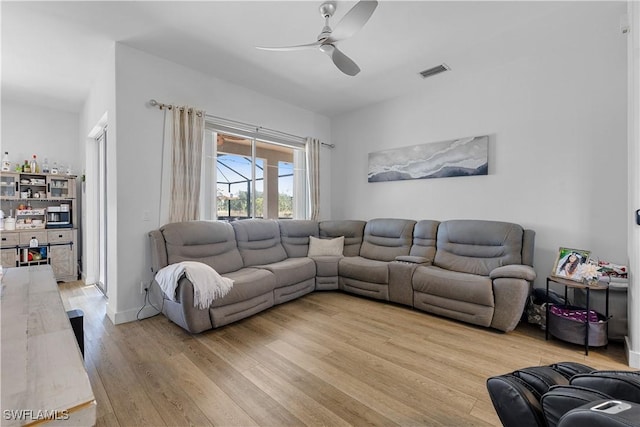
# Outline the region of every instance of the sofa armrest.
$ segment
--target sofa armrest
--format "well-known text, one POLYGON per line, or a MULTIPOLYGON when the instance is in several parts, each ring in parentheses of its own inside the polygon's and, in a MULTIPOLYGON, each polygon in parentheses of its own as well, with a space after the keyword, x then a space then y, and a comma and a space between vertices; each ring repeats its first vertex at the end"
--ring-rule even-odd
POLYGON ((490 327, 507 332, 514 330, 521 318, 530 292, 530 283, 525 279, 509 277, 505 278, 493 278, 493 288, 495 305, 493 318, 490 327))
POLYGON ((162 307, 163 314, 172 321, 191 333, 199 333, 213 328, 211 321, 209 309, 199 309, 194 306, 194 290, 192 282, 184 276, 178 282, 176 290, 176 302, 166 298, 163 294, 164 301, 162 307))
POLYGON ((404 255, 406 256, 397 256, 395 257, 395 261, 417 264, 427 264, 431 262, 432 261, 424 257, 416 256, 410 256, 404 255))
POLYGON ((533 268, 529 266, 525 265, 507 265, 496 268, 490 272, 489 276, 492 280, 499 278, 509 278, 522 279, 531 282, 536 279, 536 274, 533 268))

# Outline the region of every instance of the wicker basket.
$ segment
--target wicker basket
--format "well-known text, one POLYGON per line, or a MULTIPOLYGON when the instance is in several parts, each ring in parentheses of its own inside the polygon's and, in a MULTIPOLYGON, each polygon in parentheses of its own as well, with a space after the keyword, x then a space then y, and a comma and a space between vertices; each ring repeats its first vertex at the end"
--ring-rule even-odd
MULTIPOLYGON (((548 322, 549 326, 549 333, 560 339, 571 343, 585 345, 585 329, 587 326, 587 322, 572 317, 573 312, 579 311, 584 312, 585 308, 566 305, 561 306, 554 306, 562 315, 555 313, 556 310, 550 310, 548 322)), ((597 347, 607 345, 608 341, 607 334, 607 318, 601 314, 594 311, 590 311, 591 317, 597 316, 598 322, 592 321, 588 322, 589 346, 597 347)))

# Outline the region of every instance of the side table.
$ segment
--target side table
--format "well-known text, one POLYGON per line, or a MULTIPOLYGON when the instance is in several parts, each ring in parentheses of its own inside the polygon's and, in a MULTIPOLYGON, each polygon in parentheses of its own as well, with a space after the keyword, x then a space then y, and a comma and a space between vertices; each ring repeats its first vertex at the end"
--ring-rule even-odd
MULTIPOLYGON (((584 339, 585 355, 588 355, 590 324, 589 320, 590 300, 590 291, 605 291, 605 317, 604 324, 604 344, 605 346, 608 335, 609 303, 609 288, 608 283, 602 282, 598 282, 592 286, 584 283, 553 276, 548 276, 546 282, 546 295, 549 296, 549 283, 553 282, 564 286, 564 293, 565 305, 567 302, 568 288, 576 288, 585 289, 586 293, 585 310, 587 314, 584 324, 584 339)), ((555 304, 546 303, 546 317, 545 340, 548 340, 549 331, 550 327, 549 323, 550 319, 550 307, 555 304)), ((557 336, 551 333, 559 339, 568 340, 561 336, 557 336)))

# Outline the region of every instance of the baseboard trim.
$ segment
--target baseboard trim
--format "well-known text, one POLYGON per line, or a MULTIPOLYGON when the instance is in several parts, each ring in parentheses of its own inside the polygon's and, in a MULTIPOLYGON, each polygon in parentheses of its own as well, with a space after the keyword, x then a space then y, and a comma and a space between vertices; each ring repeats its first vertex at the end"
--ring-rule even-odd
POLYGON ((118 323, 116 323, 117 314, 113 309, 113 305, 107 300, 106 311, 107 316, 114 325, 118 323))
POLYGON ((153 306, 147 305, 141 310, 140 308, 136 308, 121 312, 117 312, 110 314, 108 310, 107 314, 115 325, 119 324, 126 323, 154 316, 159 313, 153 306))
POLYGON ((640 352, 631 350, 631 344, 628 336, 625 336, 625 350, 626 352, 628 365, 633 368, 640 368, 640 352))

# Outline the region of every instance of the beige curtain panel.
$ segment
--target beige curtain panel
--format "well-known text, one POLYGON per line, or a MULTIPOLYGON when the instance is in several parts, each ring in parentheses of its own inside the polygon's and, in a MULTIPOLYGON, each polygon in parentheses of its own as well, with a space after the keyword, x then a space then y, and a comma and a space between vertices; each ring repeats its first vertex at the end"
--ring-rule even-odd
POLYGON ((199 207, 201 176, 201 165, 204 134, 204 112, 187 107, 172 106, 173 119, 172 128, 172 166, 171 191, 169 217, 169 222, 177 222, 195 220, 199 219, 199 207))
POLYGON ((309 219, 314 220, 318 220, 320 215, 320 153, 321 144, 320 140, 312 138, 307 138, 305 153, 306 151, 307 173, 307 183, 309 191, 309 219))

